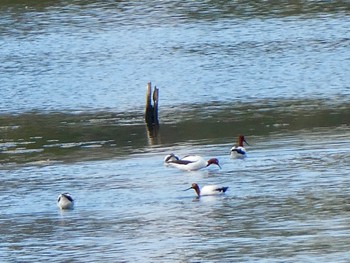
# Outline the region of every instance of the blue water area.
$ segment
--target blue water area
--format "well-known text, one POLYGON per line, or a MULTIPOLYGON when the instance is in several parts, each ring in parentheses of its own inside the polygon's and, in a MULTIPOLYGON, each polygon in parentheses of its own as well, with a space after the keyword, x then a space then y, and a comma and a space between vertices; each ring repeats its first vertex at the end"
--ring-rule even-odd
POLYGON ((341 1, 305 1, 301 2, 251 1, 242 2, 232 1, 42 1, 5 0, 0 2, 0 178, 0 262, 334 262, 348 262, 349 255, 350 145, 349 113, 350 75, 349 3, 341 1), (214 157, 219 159, 222 169, 211 166, 198 171, 187 172, 164 166, 163 159, 169 152, 179 155, 198 154, 207 159, 214 157), (144 124, 146 86, 149 81, 160 90, 159 111, 160 129, 151 129, 144 124), (184 192, 193 182, 201 186, 213 184, 229 187, 224 195, 197 198, 193 189, 184 192), (229 152, 241 133, 248 142, 246 159, 233 159, 229 152), (61 211, 57 206, 57 196, 63 192, 70 192, 75 201, 75 210, 61 211))
POLYGON ((268 13, 265 7, 251 1, 243 7, 221 3, 181 4, 166 2, 151 4, 145 1, 137 3, 128 2, 106 3, 83 1, 70 4, 66 2, 55 4, 48 2, 40 4, 19 2, 15 4, 2 4, 0 52, 2 95, 0 112, 47 111, 79 111, 107 109, 120 112, 143 108, 146 83, 150 81, 161 89, 161 107, 168 108, 184 104, 205 103, 209 101, 240 102, 253 102, 260 99, 305 98, 332 100, 346 100, 349 96, 349 47, 350 43, 348 32, 350 21, 346 14, 347 4, 336 6, 316 1, 295 6, 275 5, 268 13))

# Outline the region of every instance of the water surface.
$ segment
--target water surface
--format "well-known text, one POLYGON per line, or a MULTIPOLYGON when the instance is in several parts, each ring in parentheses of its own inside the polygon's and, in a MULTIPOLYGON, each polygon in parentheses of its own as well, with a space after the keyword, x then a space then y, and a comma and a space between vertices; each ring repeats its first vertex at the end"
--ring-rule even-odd
POLYGON ((350 79, 348 72, 350 67, 349 4, 343 1, 245 1, 184 1, 21 1, 0 2, 0 80, 1 84, 0 119, 0 254, 1 262, 181 262, 348 262, 349 254, 350 142, 349 117, 350 79), (219 158, 222 168, 213 167, 189 173, 165 167, 162 158, 171 151, 179 155, 194 154, 219 158), (146 85, 149 80, 160 89, 160 130, 148 130, 143 121, 146 85), (182 191, 195 182, 200 185, 221 184, 230 188, 225 196, 196 198, 193 191, 182 191), (243 160, 232 159, 229 154, 239 134, 244 134, 248 142, 248 157, 243 160), (73 211, 59 211, 55 203, 58 193, 69 191, 77 201, 73 211))

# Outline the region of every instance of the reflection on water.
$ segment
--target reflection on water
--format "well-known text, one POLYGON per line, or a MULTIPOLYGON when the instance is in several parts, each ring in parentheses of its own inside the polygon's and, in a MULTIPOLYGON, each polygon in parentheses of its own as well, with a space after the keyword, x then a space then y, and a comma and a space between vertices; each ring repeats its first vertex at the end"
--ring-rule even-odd
POLYGON ((180 109, 165 111, 161 117, 161 126, 157 133, 150 133, 143 122, 143 113, 136 112, 124 115, 106 112, 72 114, 54 113, 42 114, 38 113, 15 115, 6 115, 1 117, 0 135, 2 139, 0 143, 1 155, 1 161, 3 165, 12 163, 16 164, 25 162, 41 164, 46 164, 52 162, 108 159, 122 156, 126 154, 152 151, 152 146, 168 146, 180 144, 190 141, 197 144, 216 143, 235 142, 237 135, 242 133, 249 136, 259 136, 266 135, 272 132, 277 133, 295 131, 319 127, 334 129, 336 127, 347 127, 349 118, 349 104, 328 105, 322 101, 285 101, 274 103, 235 105, 215 104, 184 106, 180 109))

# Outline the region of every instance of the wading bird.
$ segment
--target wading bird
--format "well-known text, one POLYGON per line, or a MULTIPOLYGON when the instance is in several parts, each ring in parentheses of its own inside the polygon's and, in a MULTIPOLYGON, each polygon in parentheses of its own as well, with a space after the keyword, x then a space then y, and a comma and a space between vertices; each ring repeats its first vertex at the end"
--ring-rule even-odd
POLYGON ((167 165, 173 167, 183 170, 189 171, 193 171, 201 169, 209 166, 213 164, 217 165, 221 170, 221 167, 217 158, 212 158, 206 161, 203 157, 196 155, 189 155, 180 159, 176 159, 170 160, 166 162, 167 165))
POLYGON ((63 210, 66 209, 73 209, 74 205, 74 201, 72 197, 69 193, 63 193, 58 196, 57 203, 58 207, 63 210))
POLYGON ((247 152, 243 145, 244 141, 247 145, 249 145, 245 139, 246 138, 242 135, 241 135, 238 137, 237 144, 231 148, 231 157, 234 158, 243 158, 247 156, 247 152))
POLYGON ((201 190, 197 183, 193 183, 190 188, 183 190, 186 191, 192 189, 194 189, 198 197, 202 196, 215 195, 223 194, 227 191, 228 187, 224 187, 215 185, 206 185, 201 188, 201 190))

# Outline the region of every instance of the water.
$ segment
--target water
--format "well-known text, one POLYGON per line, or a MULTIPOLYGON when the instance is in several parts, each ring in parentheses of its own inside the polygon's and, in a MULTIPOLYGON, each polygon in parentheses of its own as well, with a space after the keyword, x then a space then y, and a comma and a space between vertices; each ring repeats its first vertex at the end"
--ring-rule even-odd
MULTIPOLYGON (((169 148, 157 149, 152 153, 134 155, 128 158, 70 164, 27 167, 3 172, 4 180, 1 187, 1 232, 1 250, 2 260, 13 261, 21 260, 30 261, 46 260, 61 261, 67 259, 75 261, 191 261, 280 261, 287 262, 320 260, 346 262, 348 257, 348 242, 349 184, 348 171, 349 149, 348 132, 341 129, 329 135, 323 132, 297 134, 251 139, 252 146, 247 160, 231 160, 227 154, 230 144, 192 146, 192 151, 215 155, 221 160, 222 170, 216 168, 188 173, 164 167, 161 160, 169 148), (193 182, 204 184, 216 183, 230 186, 226 196, 217 198, 206 197, 199 200, 194 198, 194 192, 182 192, 193 182), (72 192, 77 201, 75 211, 59 212, 55 206, 56 193, 67 190, 72 192), (321 146, 320 139, 323 135, 327 135, 321 146)), ((177 146, 172 149, 182 155, 188 150, 189 146, 177 146)))
POLYGON ((349 172, 350 142, 349 117, 350 80, 348 69, 350 65, 349 4, 342 1, 266 2, 202 1, 179 3, 171 1, 59 1, 1 1, 0 6, 0 79, 1 83, 0 122, 0 262, 107 262, 349 262, 349 172), (220 158, 222 170, 215 167, 188 173, 162 166, 163 157, 172 151, 181 156, 191 153, 220 158), (157 133, 147 130, 143 122, 145 87, 149 80, 160 89, 160 128, 157 133), (194 182, 203 185, 215 183, 230 187, 225 196, 196 199, 194 191, 183 191, 194 182), (249 143, 248 158, 241 160, 230 159, 229 152, 238 134, 244 134, 249 143), (77 201, 73 211, 59 211, 55 203, 58 193, 69 191, 77 201))
MULTIPOLYGON (((326 5, 316 2, 304 3, 305 13, 285 14, 286 9, 294 10, 302 7, 285 6, 275 7, 267 14, 262 10, 263 6, 251 7, 238 5, 231 15, 220 3, 205 4, 178 4, 170 2, 149 3, 145 0, 135 5, 131 2, 109 3, 82 1, 72 4, 63 1, 60 5, 48 2, 41 4, 1 4, 2 13, 1 42, 2 93, 1 112, 32 111, 72 111, 104 109, 121 112, 143 108, 145 84, 150 80, 161 89, 161 104, 166 108, 177 105, 199 103, 210 101, 254 101, 258 99, 302 98, 329 98, 339 101, 349 96, 349 78, 345 69, 349 67, 349 17, 345 15, 349 8, 347 4, 340 5, 335 11, 326 11, 334 8, 333 4, 326 5)), ((257 4, 252 1, 247 5, 257 4)))

